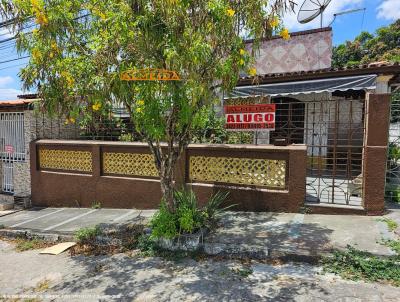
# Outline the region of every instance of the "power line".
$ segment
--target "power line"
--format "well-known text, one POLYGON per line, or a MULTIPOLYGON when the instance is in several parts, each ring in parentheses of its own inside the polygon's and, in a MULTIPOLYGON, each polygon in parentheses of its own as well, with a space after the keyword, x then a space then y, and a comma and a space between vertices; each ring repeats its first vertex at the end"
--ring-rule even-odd
POLYGON ((13 59, 2 61, 0 61, 0 64, 8 63, 11 62, 27 58, 31 57, 29 56, 25 56, 23 57, 18 58, 14 59, 13 59))
POLYGON ((19 66, 23 66, 27 65, 23 63, 21 64, 13 65, 0 68, 0 70, 4 70, 12 68, 21 67, 19 66))

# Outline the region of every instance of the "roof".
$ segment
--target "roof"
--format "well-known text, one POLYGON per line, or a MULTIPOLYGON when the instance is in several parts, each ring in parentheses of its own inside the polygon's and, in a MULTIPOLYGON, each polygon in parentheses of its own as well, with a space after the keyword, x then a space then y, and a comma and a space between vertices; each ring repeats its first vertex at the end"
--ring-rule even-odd
POLYGON ((32 94, 26 94, 18 95, 16 96, 20 99, 36 99, 38 98, 38 94, 34 93, 30 93, 32 94))
MULTIPOLYGON (((384 74, 400 74, 400 63, 395 63, 380 62, 368 64, 353 66, 345 68, 329 68, 316 70, 291 72, 286 73, 266 74, 257 76, 257 84, 263 84, 294 81, 309 80, 338 77, 373 74, 381 75, 384 74)), ((241 86, 252 85, 256 77, 244 76, 239 79, 237 86, 241 86)))
POLYGON ((9 100, 1 101, 0 99, 0 107, 11 107, 27 105, 31 104, 34 100, 35 99, 20 99, 16 100, 9 100))

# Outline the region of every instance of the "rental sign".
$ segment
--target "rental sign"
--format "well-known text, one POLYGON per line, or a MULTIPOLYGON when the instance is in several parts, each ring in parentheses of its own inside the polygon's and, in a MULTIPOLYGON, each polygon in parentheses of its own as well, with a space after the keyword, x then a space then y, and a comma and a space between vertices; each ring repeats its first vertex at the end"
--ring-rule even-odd
POLYGON ((251 131, 255 130, 266 131, 275 130, 275 118, 276 104, 249 104, 247 105, 224 105, 225 121, 226 121, 225 126, 226 130, 247 131, 251 131))

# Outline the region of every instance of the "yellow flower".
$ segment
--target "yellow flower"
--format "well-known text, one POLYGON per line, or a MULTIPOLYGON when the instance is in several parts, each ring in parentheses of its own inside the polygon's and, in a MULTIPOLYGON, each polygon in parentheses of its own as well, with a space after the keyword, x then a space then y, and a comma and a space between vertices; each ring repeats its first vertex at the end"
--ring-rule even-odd
POLYGON ((41 50, 39 50, 36 48, 35 47, 32 51, 32 57, 35 62, 39 62, 38 63, 42 61, 42 55, 40 51, 41 50))
POLYGON ((257 71, 255 67, 253 67, 248 70, 249 75, 254 77, 255 76, 257 75, 257 71))
POLYGON ((280 33, 281 37, 285 40, 289 40, 290 39, 290 35, 288 30, 289 29, 286 28, 282 29, 280 33))
POLYGON ((137 113, 142 113, 143 112, 143 108, 141 107, 137 107, 136 110, 137 113))
POLYGON ((71 75, 72 74, 67 73, 69 72, 63 71, 61 73, 61 77, 63 77, 66 81, 68 86, 70 87, 74 84, 74 80, 71 75))
POLYGON ((244 49, 240 49, 240 51, 239 52, 241 56, 242 54, 242 56, 246 54, 246 51, 244 49))
POLYGON ((37 35, 38 35, 39 31, 39 30, 35 28, 35 29, 32 30, 32 32, 34 36, 37 35))
POLYGON ((240 59, 240 63, 239 61, 240 65, 242 65, 242 67, 245 63, 246 62, 242 59, 240 59))
POLYGON ((144 101, 143 100, 139 100, 136 102, 137 106, 143 106, 144 105, 144 101))
POLYGON ((235 10, 234 10, 230 8, 228 9, 227 9, 226 13, 229 17, 233 17, 235 14, 235 10))
POLYGON ((269 25, 273 28, 276 28, 279 24, 279 18, 277 16, 273 16, 269 23, 271 24, 269 25))
POLYGON ((31 0, 31 4, 34 10, 38 10, 40 8, 40 4, 38 0, 31 0))
POLYGON ((68 125, 69 123, 69 119, 66 119, 64 122, 65 125, 68 125))
POLYGON ((54 53, 51 51, 49 55, 50 58, 53 58, 54 57, 54 53))
POLYGON ((102 105, 100 102, 96 102, 96 103, 92 105, 92 109, 95 111, 101 110, 100 109, 102 105))
POLYGON ((70 117, 69 120, 70 123, 74 124, 76 120, 74 119, 76 118, 70 117))
POLYGON ((42 26, 46 26, 48 23, 48 19, 43 13, 39 12, 40 13, 36 13, 36 23, 42 26))
POLYGON ((58 46, 56 42, 54 41, 52 42, 51 43, 51 49, 55 51, 58 51, 58 46))

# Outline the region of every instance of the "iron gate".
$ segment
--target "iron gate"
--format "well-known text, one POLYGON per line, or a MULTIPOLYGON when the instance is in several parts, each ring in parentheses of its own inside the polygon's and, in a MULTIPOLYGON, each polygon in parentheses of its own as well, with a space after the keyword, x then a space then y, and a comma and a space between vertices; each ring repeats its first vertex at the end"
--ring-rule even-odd
POLYGON ((390 116, 389 134, 388 138, 389 142, 387 160, 386 179, 385 194, 385 200, 393 202, 400 202, 400 92, 395 92, 392 96, 390 116))
POLYGON ((362 171, 362 162, 364 135, 364 111, 365 99, 357 99, 332 98, 315 101, 302 101, 292 98, 276 98, 271 101, 277 104, 276 119, 276 130, 270 134, 272 144, 274 139, 284 138, 290 143, 303 143, 307 145, 307 154, 308 158, 306 188, 307 193, 306 202, 351 205, 362 205, 362 186, 363 182, 362 171))
POLYGON ((23 112, 0 112, 0 159, 2 163, 2 185, 0 189, 4 192, 9 193, 14 193, 13 178, 13 163, 16 162, 25 160, 25 150, 24 127, 24 116, 23 112))

